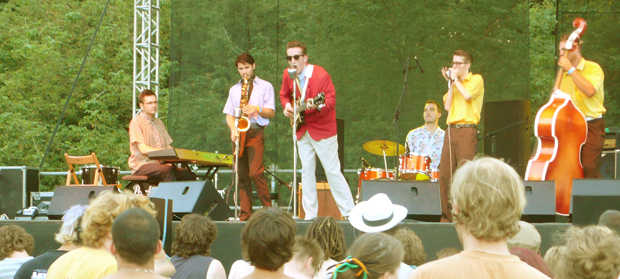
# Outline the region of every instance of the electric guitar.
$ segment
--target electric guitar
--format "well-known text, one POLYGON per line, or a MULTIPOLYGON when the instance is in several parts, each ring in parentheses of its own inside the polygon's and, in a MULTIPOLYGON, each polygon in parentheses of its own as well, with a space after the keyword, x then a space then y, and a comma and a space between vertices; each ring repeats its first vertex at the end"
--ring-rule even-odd
POLYGON ((325 95, 323 91, 315 97, 311 99, 306 100, 305 102, 297 98, 295 101, 297 105, 297 114, 292 116, 290 122, 293 127, 296 121, 296 130, 299 131, 301 126, 305 123, 305 111, 309 105, 316 105, 319 109, 325 107, 325 95))

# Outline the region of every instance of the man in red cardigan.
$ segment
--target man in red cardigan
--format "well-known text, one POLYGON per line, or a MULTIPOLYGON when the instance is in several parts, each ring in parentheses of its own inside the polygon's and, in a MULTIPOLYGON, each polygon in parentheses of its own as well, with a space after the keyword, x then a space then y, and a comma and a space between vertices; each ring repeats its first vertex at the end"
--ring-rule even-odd
POLYGON ((290 68, 284 71, 282 86, 280 92, 281 103, 284 108, 284 114, 288 117, 292 117, 294 111, 292 101, 293 86, 296 86, 296 97, 308 100, 317 97, 322 91, 325 95, 325 105, 320 108, 315 105, 308 105, 305 115, 305 122, 297 132, 298 148, 299 155, 302 165, 302 184, 303 198, 302 203, 305 213, 305 219, 310 220, 317 217, 318 207, 315 172, 317 155, 324 167, 327 179, 332 193, 342 215, 347 218, 354 205, 352 195, 348 185, 343 175, 340 171, 340 165, 338 154, 336 115, 335 107, 336 103, 334 86, 328 73, 320 66, 309 64, 305 45, 297 41, 287 43, 287 58, 290 68), (289 76, 289 69, 295 69, 299 80, 299 86, 289 76))

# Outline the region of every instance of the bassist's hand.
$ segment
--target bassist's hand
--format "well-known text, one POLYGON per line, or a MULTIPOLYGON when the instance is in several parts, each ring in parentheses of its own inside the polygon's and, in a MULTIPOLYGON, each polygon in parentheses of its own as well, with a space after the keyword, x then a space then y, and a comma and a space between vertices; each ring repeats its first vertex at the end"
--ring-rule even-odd
POLYGON ((288 103, 285 107, 284 111, 284 115, 290 118, 291 117, 293 116, 294 111, 290 103, 288 103))

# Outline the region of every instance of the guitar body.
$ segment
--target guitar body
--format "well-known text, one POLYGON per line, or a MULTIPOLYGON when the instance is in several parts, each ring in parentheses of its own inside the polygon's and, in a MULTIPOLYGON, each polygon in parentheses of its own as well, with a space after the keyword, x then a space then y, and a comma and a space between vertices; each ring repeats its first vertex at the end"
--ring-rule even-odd
POLYGON ((529 160, 525 176, 525 180, 555 180, 556 190, 556 213, 563 215, 569 215, 573 178, 584 178, 581 160, 581 149, 585 142, 587 134, 587 123, 585 117, 574 105, 569 95, 556 91, 548 102, 538 111, 535 122, 535 133, 538 140, 538 146, 535 157, 529 160))
POLYGON ((293 127, 296 123, 296 132, 300 130, 301 126, 305 124, 305 111, 308 104, 313 104, 321 108, 324 106, 325 100, 325 96, 324 92, 320 92, 314 99, 310 99, 306 102, 301 101, 299 97, 296 101, 295 101, 297 105, 298 113, 292 117, 291 116, 290 123, 293 127))

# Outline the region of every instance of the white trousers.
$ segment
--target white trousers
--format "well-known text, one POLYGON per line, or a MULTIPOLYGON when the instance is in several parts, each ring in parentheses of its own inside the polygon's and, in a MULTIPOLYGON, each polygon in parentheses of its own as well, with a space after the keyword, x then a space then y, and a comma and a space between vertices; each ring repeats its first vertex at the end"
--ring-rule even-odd
POLYGON ((317 198, 316 179, 315 173, 316 165, 317 154, 325 170, 326 176, 333 196, 342 215, 348 217, 350 212, 354 206, 353 198, 349 187, 343 175, 340 170, 340 164, 338 156, 338 148, 337 135, 322 140, 316 141, 312 139, 307 131, 298 142, 298 151, 302 166, 302 188, 303 198, 302 203, 305 213, 305 219, 309 220, 317 217, 319 207, 317 198))

